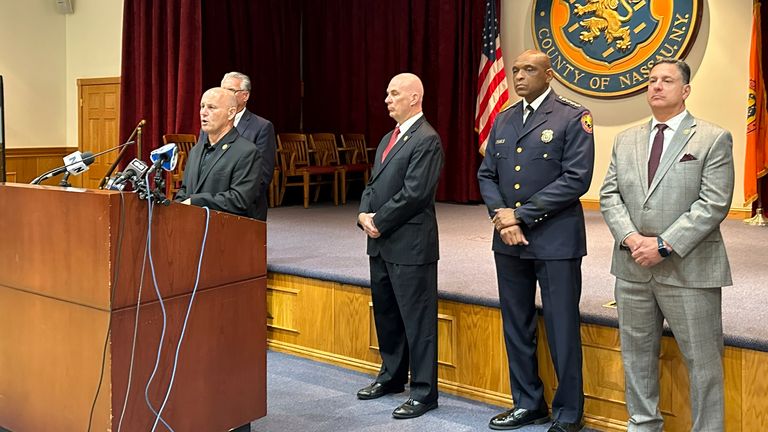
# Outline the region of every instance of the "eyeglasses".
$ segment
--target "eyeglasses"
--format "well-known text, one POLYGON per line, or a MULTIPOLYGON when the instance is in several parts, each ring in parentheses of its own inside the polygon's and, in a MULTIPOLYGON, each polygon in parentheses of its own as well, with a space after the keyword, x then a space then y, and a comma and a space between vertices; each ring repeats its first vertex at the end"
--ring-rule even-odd
POLYGON ((243 89, 225 88, 225 89, 230 91, 234 93, 236 95, 240 92, 247 92, 248 90, 243 89))

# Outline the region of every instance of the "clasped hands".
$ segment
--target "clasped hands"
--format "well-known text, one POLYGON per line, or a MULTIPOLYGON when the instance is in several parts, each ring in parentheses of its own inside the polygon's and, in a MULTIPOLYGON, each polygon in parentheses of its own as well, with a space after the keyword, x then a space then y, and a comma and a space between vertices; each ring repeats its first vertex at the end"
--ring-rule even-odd
POLYGON ((358 218, 358 222, 368 236, 372 238, 376 238, 380 237, 380 233, 375 225, 373 218, 375 215, 375 213, 359 213, 358 218))
MULTIPOLYGON (((652 237, 644 236, 638 233, 633 233, 624 240, 624 244, 630 249, 632 257, 639 266, 646 267, 652 267, 665 259, 659 253, 657 237, 652 237)), ((671 246, 665 242, 665 246, 671 250, 671 246)))
POLYGON ((527 245, 529 244, 520 226, 520 221, 515 217, 514 210, 510 208, 501 208, 499 209, 495 209, 495 214, 492 220, 495 228, 499 233, 503 242, 508 245, 512 246, 519 245, 527 245))

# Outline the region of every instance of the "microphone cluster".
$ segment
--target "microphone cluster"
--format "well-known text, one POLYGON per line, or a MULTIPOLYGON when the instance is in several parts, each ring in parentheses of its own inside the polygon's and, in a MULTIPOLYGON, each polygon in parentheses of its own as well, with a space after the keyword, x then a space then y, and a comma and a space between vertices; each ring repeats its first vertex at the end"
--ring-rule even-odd
POLYGON ((160 203, 166 205, 170 204, 170 200, 164 195, 165 182, 162 173, 165 171, 171 171, 175 169, 178 159, 178 146, 174 143, 169 143, 151 152, 150 156, 151 166, 140 159, 135 158, 128 164, 123 172, 108 180, 106 187, 107 189, 123 191, 127 184, 132 184, 132 189, 138 193, 140 199, 146 199, 151 196, 156 203, 160 203), (149 184, 149 177, 154 172, 154 188, 150 189, 149 184))

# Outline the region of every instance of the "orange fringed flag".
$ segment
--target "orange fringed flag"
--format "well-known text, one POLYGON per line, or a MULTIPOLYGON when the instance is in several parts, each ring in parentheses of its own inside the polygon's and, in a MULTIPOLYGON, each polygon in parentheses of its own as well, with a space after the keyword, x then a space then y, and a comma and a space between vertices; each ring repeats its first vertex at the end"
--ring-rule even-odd
POLYGON ((745 206, 750 206, 758 197, 758 182, 760 178, 768 174, 768 135, 766 131, 766 122, 768 122, 768 114, 766 110, 766 97, 764 83, 761 68, 761 40, 760 1, 755 1, 753 11, 753 21, 750 54, 750 74, 747 116, 747 128, 744 185, 745 206))

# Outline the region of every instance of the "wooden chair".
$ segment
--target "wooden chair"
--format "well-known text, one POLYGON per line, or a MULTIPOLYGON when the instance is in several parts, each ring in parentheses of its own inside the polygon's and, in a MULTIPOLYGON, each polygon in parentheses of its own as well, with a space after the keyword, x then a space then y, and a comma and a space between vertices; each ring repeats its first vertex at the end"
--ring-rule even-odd
POLYGON ((175 170, 169 173, 166 186, 166 195, 169 199, 173 199, 173 194, 180 188, 183 178, 183 174, 189 152, 196 142, 198 138, 193 134, 165 134, 163 137, 163 144, 176 143, 178 150, 178 160, 175 170))
POLYGON ((268 187, 268 203, 269 207, 276 207, 278 204, 277 199, 278 201, 280 190, 280 173, 279 158, 275 157, 275 164, 272 179, 268 187))
POLYGON ((335 168, 337 175, 340 179, 339 183, 341 190, 342 204, 346 204, 346 167, 341 164, 339 158, 336 142, 335 135, 330 133, 314 133, 309 135, 309 143, 310 149, 314 152, 315 160, 315 164, 319 166, 331 166, 335 168))
POLYGON ((362 173, 363 185, 367 184, 373 164, 369 157, 369 152, 373 152, 375 157, 376 147, 367 148, 364 134, 345 133, 341 135, 341 141, 342 147, 338 149, 344 152, 347 166, 348 166, 347 172, 358 172, 362 173))
MULTIPOLYGON (((281 206, 285 193, 285 189, 289 186, 303 186, 304 209, 309 207, 309 189, 310 185, 332 184, 334 204, 338 206, 338 179, 336 167, 312 165, 310 161, 310 152, 305 134, 279 133, 277 136, 281 175, 280 180, 280 192, 277 204, 281 206), (297 176, 301 180, 294 180, 297 176), (326 177, 333 177, 332 181, 326 177)), ((315 202, 320 194, 316 193, 315 202)))

